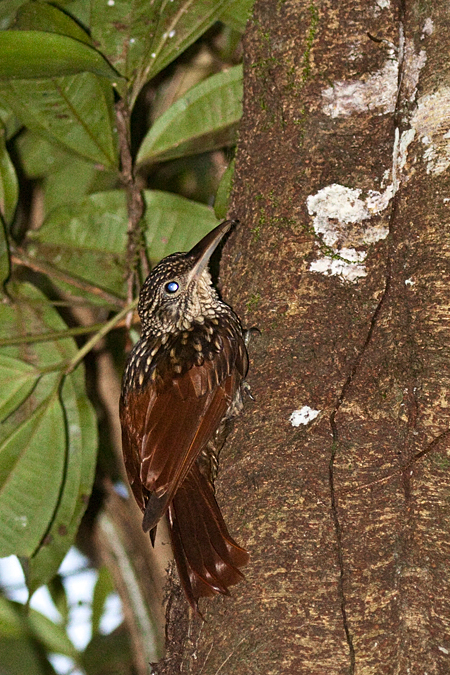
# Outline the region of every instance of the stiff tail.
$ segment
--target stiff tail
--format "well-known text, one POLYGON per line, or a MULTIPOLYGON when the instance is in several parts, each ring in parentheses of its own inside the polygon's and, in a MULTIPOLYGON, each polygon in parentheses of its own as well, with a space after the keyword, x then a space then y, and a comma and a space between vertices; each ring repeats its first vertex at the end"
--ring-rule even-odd
POLYGON ((212 486, 195 463, 189 473, 177 491, 169 507, 169 524, 173 551, 183 589, 191 606, 198 612, 197 604, 200 597, 212 596, 216 593, 229 594, 228 587, 239 582, 244 577, 239 568, 246 564, 249 558, 248 553, 236 544, 229 534, 215 498, 212 486))

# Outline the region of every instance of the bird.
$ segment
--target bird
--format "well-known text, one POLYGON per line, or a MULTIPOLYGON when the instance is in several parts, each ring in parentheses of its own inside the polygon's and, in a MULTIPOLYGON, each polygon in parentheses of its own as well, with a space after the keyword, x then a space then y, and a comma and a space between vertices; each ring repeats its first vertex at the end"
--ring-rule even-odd
POLYGON ((142 328, 140 338, 130 353, 124 371, 120 401, 120 414, 124 463, 132 493, 143 514, 142 526, 154 543, 158 521, 167 513, 172 548, 182 588, 191 607, 198 613, 198 599, 218 594, 229 595, 229 587, 243 579, 241 568, 249 561, 249 555, 230 535, 215 497, 214 483, 218 467, 218 454, 224 442, 229 422, 243 407, 242 393, 248 368, 248 356, 242 326, 232 308, 222 301, 213 285, 208 267, 211 256, 223 238, 237 222, 228 220, 218 225, 188 252, 171 254, 160 261, 149 274, 140 291, 138 309, 142 328))

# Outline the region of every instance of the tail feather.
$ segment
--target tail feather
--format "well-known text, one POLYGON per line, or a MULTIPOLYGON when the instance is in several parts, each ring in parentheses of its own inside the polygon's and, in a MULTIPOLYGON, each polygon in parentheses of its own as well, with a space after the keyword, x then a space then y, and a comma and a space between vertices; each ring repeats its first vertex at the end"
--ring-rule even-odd
POLYGON ((169 507, 169 521, 173 551, 182 585, 191 606, 197 611, 197 604, 200 597, 212 596, 216 593, 229 595, 228 587, 241 581, 243 575, 239 568, 248 562, 249 556, 230 536, 214 496, 212 486, 195 463, 175 495, 169 507))

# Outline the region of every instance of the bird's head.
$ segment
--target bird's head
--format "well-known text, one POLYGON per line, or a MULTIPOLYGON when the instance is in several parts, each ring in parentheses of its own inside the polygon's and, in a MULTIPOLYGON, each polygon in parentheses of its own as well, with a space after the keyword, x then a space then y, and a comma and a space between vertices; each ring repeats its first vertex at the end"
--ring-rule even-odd
POLYGON ((225 221, 210 232, 187 253, 175 253, 164 258, 151 272, 141 289, 138 310, 144 331, 148 330, 157 335, 187 330, 195 323, 203 323, 205 319, 214 317, 220 304, 217 293, 213 286, 208 268, 210 257, 224 236, 231 228, 236 221, 225 221))

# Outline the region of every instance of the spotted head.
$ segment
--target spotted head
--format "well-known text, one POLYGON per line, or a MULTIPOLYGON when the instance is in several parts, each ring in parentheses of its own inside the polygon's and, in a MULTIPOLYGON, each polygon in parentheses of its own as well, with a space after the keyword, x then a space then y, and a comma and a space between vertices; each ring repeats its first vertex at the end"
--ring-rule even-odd
POLYGON ((213 286, 208 268, 210 257, 224 236, 235 222, 226 220, 209 233, 187 253, 175 253, 166 257, 155 267, 147 278, 140 292, 138 310, 144 331, 148 331, 156 336, 186 330, 194 323, 203 323, 206 318, 214 315, 221 303, 213 286))

